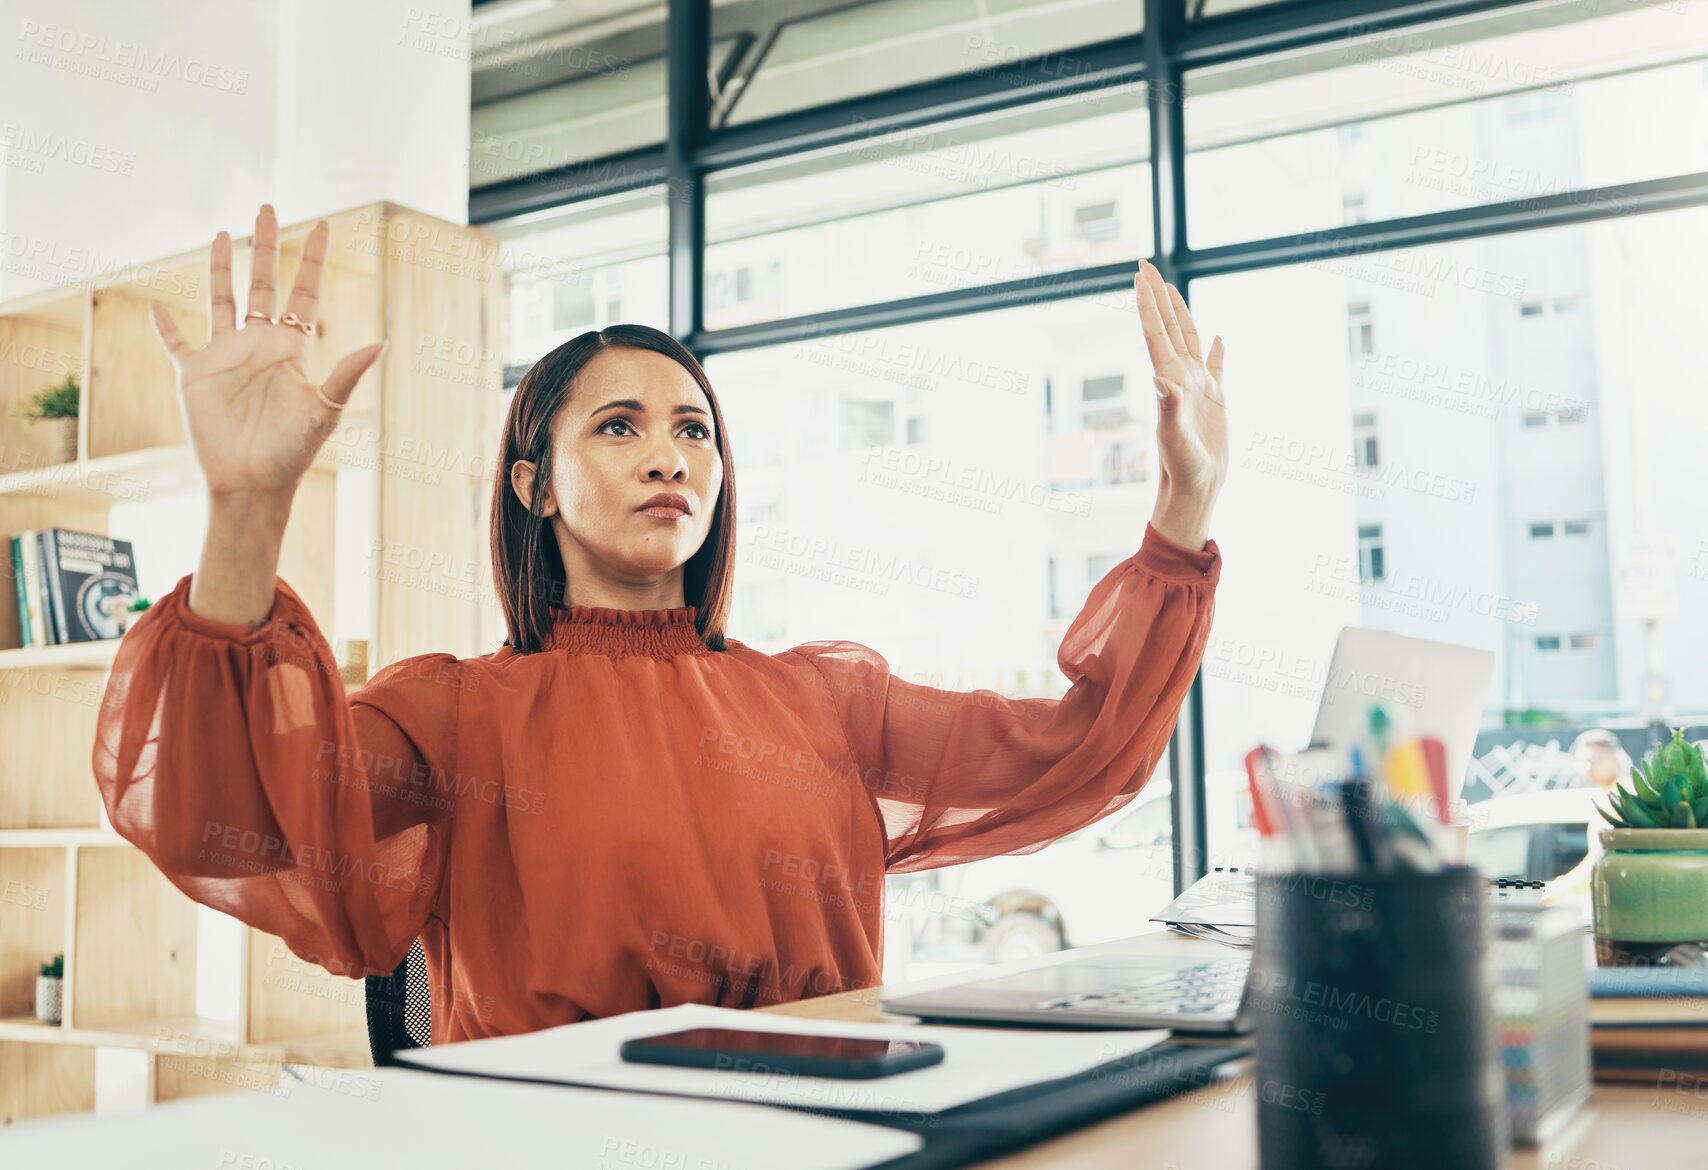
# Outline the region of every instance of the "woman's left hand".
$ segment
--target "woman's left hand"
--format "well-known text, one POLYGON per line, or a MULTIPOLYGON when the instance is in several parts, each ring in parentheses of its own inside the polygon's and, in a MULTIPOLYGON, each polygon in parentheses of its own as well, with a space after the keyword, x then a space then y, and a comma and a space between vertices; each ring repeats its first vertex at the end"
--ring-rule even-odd
POLYGON ((1159 406, 1158 443, 1160 470, 1158 496, 1152 524, 1163 535, 1183 547, 1200 550, 1208 538, 1209 516, 1226 477, 1229 460, 1225 402, 1222 392, 1223 344, 1218 335, 1205 355, 1191 315, 1177 289, 1163 281, 1157 267, 1142 259, 1134 282, 1143 334, 1155 372, 1159 406))

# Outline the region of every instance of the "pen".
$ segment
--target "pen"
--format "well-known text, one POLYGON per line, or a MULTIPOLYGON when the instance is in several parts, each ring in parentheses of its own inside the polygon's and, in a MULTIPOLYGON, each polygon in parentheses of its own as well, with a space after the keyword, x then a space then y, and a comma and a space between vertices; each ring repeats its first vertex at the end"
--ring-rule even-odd
POLYGON ((1261 745, 1246 754, 1245 762, 1253 803, 1253 821, 1261 835, 1260 847, 1265 868, 1276 871, 1289 871, 1298 868, 1299 827, 1295 818, 1285 806, 1285 801, 1270 767, 1268 749, 1261 745))
POLYGON ((1421 751, 1425 761, 1428 777, 1436 804, 1436 817, 1440 824, 1447 825, 1451 823, 1451 817, 1445 747, 1438 738, 1426 737, 1420 741, 1421 751))
POLYGON ((1294 785, 1281 779, 1279 774, 1280 756, 1266 745, 1260 745, 1258 775, 1259 780, 1271 796, 1272 815, 1277 809, 1288 836, 1294 865, 1314 870, 1320 866, 1320 858, 1313 838, 1311 822, 1306 810, 1300 806, 1294 785))

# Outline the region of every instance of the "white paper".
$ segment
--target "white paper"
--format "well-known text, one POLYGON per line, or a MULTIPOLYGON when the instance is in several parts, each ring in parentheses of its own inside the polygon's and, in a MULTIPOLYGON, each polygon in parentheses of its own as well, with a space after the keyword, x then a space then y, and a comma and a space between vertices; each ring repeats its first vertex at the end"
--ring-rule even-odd
POLYGON ((830 1021, 691 1004, 635 1012, 532 1032, 400 1052, 397 1058, 419 1065, 496 1075, 562 1080, 613 1087, 684 1093, 724 1099, 901 1114, 933 1113, 1008 1090, 1069 1076, 1156 1044, 1168 1035, 1162 1030, 1057 1031, 830 1021), (942 1063, 868 1081, 813 1077, 762 1071, 687 1068, 622 1061, 618 1048, 624 1039, 675 1032, 697 1026, 851 1037, 932 1041, 945 1047, 942 1063))
POLYGON ((306 1084, 285 1080, 279 1092, 251 1091, 206 1096, 111 1116, 70 1116, 20 1122, 0 1130, 0 1166, 122 1167, 126 1170, 367 1170, 398 1165, 416 1170, 550 1167, 554 1170, 857 1170, 914 1152, 924 1145, 919 1136, 899 1130, 765 1106, 515 1083, 398 1069, 308 1069, 306 1084))

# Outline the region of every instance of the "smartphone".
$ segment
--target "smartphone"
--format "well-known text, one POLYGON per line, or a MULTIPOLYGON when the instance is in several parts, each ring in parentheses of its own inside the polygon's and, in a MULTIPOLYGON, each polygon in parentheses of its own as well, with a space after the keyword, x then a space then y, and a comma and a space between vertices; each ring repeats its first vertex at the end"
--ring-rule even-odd
POLYGON ((942 1062, 945 1050, 934 1042, 842 1037, 702 1027, 672 1033, 626 1040, 619 1047, 624 1061, 740 1071, 782 1072, 808 1076, 854 1079, 882 1077, 942 1062))

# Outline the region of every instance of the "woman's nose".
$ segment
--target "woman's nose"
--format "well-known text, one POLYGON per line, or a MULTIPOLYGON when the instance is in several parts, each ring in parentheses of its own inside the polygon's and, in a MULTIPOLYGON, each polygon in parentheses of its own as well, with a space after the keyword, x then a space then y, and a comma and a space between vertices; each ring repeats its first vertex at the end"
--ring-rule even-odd
POLYGON ((688 465, 684 456, 671 441, 666 440, 654 445, 647 453, 643 468, 644 473, 649 478, 659 474, 668 479, 684 478, 688 472, 688 465))

